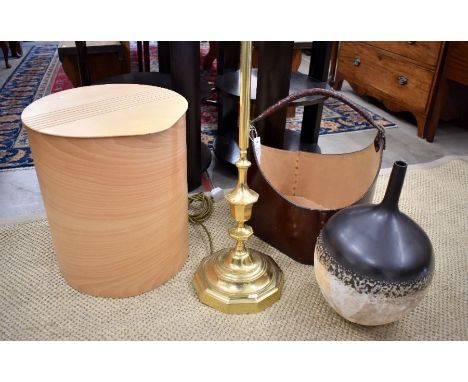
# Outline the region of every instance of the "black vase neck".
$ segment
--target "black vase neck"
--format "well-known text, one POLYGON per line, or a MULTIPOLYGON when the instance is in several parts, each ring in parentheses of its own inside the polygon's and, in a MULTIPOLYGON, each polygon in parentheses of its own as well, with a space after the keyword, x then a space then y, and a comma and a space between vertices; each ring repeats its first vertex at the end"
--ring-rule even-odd
POLYGON ((394 209, 398 210, 398 206, 399 200, 405 177, 407 168, 407 164, 402 161, 396 161, 393 166, 392 170, 387 187, 385 195, 380 205, 385 208, 394 209))

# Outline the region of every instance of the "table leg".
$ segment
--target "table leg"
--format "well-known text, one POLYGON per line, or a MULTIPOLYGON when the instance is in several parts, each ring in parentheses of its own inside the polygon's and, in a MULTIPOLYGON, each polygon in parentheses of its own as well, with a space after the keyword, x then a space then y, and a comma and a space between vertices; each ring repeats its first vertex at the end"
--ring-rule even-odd
MULTIPOLYGON (((239 154, 239 150, 237 145, 238 137, 238 113, 239 115, 238 99, 230 96, 221 91, 218 91, 218 120, 217 135, 214 144, 214 151, 217 157, 227 163, 233 164, 237 161, 239 154)), ((220 75, 238 70, 240 61, 240 41, 222 41, 218 43, 217 69, 218 75, 220 75)))
POLYGON ((3 55, 5 63, 5 67, 7 68, 11 68, 11 66, 8 61, 9 49, 9 43, 6 41, 2 41, 1 43, 0 41, 2 52, 3 50, 3 55))
MULTIPOLYGON (((258 42, 258 72, 256 102, 256 114, 259 114, 276 102, 285 97, 289 94, 292 58, 294 43, 293 41, 283 41, 279 42, 258 42)), ((283 148, 284 144, 284 140, 286 117, 287 109, 282 109, 257 124, 257 130, 262 139, 262 143, 272 147, 283 148)))
POLYGON ((158 41, 158 52, 159 72, 162 73, 170 73, 170 45, 168 41, 158 41))
POLYGON ((323 101, 315 105, 305 106, 304 109, 302 124, 301 133, 301 144, 305 143, 308 144, 317 144, 319 135, 321 121, 323 109, 323 101))
POLYGON ((75 44, 76 45, 78 65, 80 78, 80 86, 87 86, 91 85, 90 73, 89 72, 87 57, 87 50, 86 41, 76 41, 75 44))
POLYGON ((200 74, 200 49, 199 42, 185 41, 170 42, 170 62, 172 85, 172 89, 186 98, 188 102, 188 109, 186 115, 187 162, 187 169, 188 189, 193 190, 201 185, 201 173, 208 167, 211 160, 211 155, 208 148, 201 143, 201 127, 200 74))
POLYGON ((150 72, 150 54, 149 41, 144 41, 143 44, 144 63, 144 71, 146 72, 150 72))
MULTIPOLYGON (((218 99, 218 125, 217 136, 229 133, 230 136, 232 132, 237 130, 238 110, 238 100, 221 92, 219 92, 218 99)), ((219 42, 218 47, 218 53, 217 70, 219 75, 235 71, 239 69, 240 55, 240 42, 236 41, 231 42, 219 42)))
POLYGON ((427 122, 425 121, 422 133, 421 135, 419 125, 418 123, 418 136, 425 139, 429 142, 433 142, 434 140, 436 130, 438 126, 448 90, 447 75, 447 63, 451 42, 446 42, 443 46, 443 52, 442 52, 439 72, 434 80, 435 81, 434 94, 432 102, 429 106, 427 122))
MULTIPOLYGON (((311 62, 309 68, 309 77, 322 82, 327 82, 329 74, 331 57, 332 57, 333 42, 314 41, 312 45, 311 58, 311 62)), ((316 145, 318 141, 323 108, 323 101, 318 104, 304 107, 304 110, 301 133, 301 144, 312 145, 310 144, 316 145)), ((319 151, 318 146, 316 151, 319 151)))
POLYGON ((142 41, 137 41, 137 45, 138 63, 138 70, 139 72, 143 72, 143 50, 142 41))

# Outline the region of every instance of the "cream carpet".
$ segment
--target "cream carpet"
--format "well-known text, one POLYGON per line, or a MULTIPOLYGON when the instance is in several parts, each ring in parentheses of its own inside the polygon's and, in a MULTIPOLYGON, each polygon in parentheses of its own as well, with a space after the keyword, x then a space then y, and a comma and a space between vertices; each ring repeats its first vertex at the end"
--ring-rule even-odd
MULTIPOLYGON (((282 300, 257 315, 225 315, 199 303, 190 281, 199 262, 208 252, 208 243, 201 227, 190 227, 190 253, 187 262, 180 273, 162 287, 137 297, 122 299, 95 298, 80 293, 69 287, 60 275, 56 262, 48 226, 46 220, 0 227, 0 339, 5 340, 468 340, 468 162, 458 158, 434 168, 409 168, 400 203, 401 209, 415 219, 427 232, 433 243, 436 259, 435 277, 428 293, 420 305, 410 314, 398 322, 380 327, 368 328, 349 323, 334 313, 322 297, 314 278, 313 267, 296 263, 256 238, 250 240, 250 246, 272 255, 284 272, 286 282, 282 300)), ((225 201, 216 204, 214 213, 207 225, 213 236, 216 249, 232 245, 225 230, 232 224, 225 201)), ((390 173, 384 172, 380 177, 377 187, 376 200, 381 200, 390 173)))

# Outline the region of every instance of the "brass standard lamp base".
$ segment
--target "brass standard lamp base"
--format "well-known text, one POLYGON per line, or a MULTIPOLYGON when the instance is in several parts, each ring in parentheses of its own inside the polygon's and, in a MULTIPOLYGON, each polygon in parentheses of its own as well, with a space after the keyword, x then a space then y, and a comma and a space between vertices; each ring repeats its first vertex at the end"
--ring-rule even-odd
POLYGON ((283 283, 283 273, 271 257, 254 250, 248 250, 243 259, 239 259, 242 265, 235 266, 236 261, 230 262, 236 255, 236 248, 232 249, 223 249, 203 259, 193 279, 193 284, 200 299, 203 303, 225 313, 257 313, 267 308, 280 299, 283 283))
POLYGON ((236 187, 230 192, 225 197, 229 203, 231 213, 237 224, 229 230, 229 235, 236 243, 232 249, 223 249, 203 259, 193 279, 193 284, 201 301, 209 306, 226 313, 257 313, 268 307, 280 299, 283 285, 283 273, 271 257, 257 251, 249 250, 244 243, 254 234, 251 227, 245 224, 251 217, 253 204, 258 200, 259 195, 248 187, 247 180, 247 171, 251 164, 247 158, 247 151, 249 143, 250 87, 251 57, 251 42, 242 42, 241 57, 240 119, 239 132, 239 158, 236 164, 238 171, 238 181, 236 187))

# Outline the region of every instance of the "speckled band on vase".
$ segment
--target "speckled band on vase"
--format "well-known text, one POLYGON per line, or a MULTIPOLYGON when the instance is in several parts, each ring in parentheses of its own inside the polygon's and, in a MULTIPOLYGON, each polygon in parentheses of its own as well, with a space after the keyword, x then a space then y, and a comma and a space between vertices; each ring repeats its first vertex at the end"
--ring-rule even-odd
POLYGON ((372 326, 385 324, 395 321, 413 309, 423 297, 431 281, 433 274, 432 270, 421 278, 406 282, 390 282, 374 279, 365 275, 358 274, 340 264, 329 252, 320 233, 317 242, 314 255, 315 275, 323 295, 336 312, 349 321, 360 324, 372 326))

